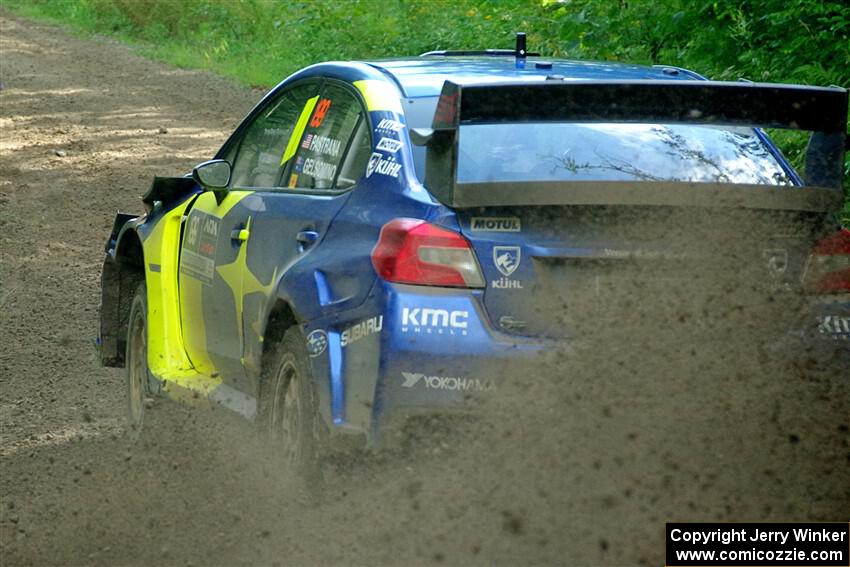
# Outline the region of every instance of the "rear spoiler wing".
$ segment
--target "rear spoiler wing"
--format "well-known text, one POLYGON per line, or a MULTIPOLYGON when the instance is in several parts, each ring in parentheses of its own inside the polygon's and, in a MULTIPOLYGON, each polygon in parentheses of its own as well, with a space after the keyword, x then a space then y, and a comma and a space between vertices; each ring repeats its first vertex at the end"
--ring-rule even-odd
POLYGON ((740 195, 737 199, 719 199, 716 204, 737 202, 737 206, 809 210, 833 210, 839 208, 843 197, 841 189, 848 111, 848 92, 843 88, 738 82, 633 80, 627 81, 513 82, 463 85, 445 81, 430 129, 412 129, 412 143, 427 146, 425 185, 442 203, 455 207, 548 204, 629 204, 641 194, 651 198, 646 204, 661 204, 667 194, 675 202, 685 199, 711 200, 695 196, 694 189, 701 190, 705 184, 713 188, 705 194, 740 195), (802 130, 813 133, 807 149, 805 186, 818 195, 778 198, 789 190, 773 186, 639 181, 629 182, 576 182, 512 184, 513 190, 501 183, 457 183, 458 131, 465 125, 523 122, 619 123, 674 123, 802 130), (760 196, 740 196, 745 190, 762 192, 760 196))

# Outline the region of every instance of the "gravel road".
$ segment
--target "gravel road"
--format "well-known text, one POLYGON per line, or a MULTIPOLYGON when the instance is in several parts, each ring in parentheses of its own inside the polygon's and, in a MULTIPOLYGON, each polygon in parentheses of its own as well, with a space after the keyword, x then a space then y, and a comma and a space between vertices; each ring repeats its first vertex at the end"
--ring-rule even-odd
POLYGON ((847 521, 850 508, 850 383, 838 369, 788 363, 741 340, 720 345, 644 345, 573 364, 554 361, 551 376, 517 376, 515 403, 492 406, 486 417, 456 433, 432 426, 401 451, 359 459, 332 474, 320 503, 301 497, 252 435, 249 425, 224 415, 193 412, 159 401, 153 410, 154 429, 136 444, 123 433, 123 371, 99 368, 94 348, 103 245, 116 211, 141 211, 140 197, 154 174, 179 175, 208 158, 262 94, 206 73, 177 69, 143 59, 110 40, 81 40, 60 29, 0 13, 0 528, 0 564, 11 565, 530 564, 663 565, 665 521, 847 521))

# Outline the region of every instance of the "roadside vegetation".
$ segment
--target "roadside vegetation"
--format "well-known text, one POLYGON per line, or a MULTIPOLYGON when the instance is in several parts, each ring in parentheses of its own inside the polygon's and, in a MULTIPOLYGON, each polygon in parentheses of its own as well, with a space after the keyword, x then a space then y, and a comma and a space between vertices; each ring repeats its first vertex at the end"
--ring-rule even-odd
MULTIPOLYGON (((850 5, 843 0, 718 0, 695 3, 684 0, 359 0, 312 1, 254 0, 0 0, 0 6, 22 15, 58 22, 84 33, 114 36, 137 46, 144 55, 183 67, 208 69, 253 87, 270 87, 295 70, 317 61, 404 56, 436 49, 511 48, 515 31, 527 31, 529 49, 545 56, 684 66, 713 79, 783 82, 850 87, 850 5)), ((778 137, 793 163, 800 163, 803 146, 795 137, 781 132, 778 137)), ((845 225, 850 219, 850 158, 845 163, 845 225)))

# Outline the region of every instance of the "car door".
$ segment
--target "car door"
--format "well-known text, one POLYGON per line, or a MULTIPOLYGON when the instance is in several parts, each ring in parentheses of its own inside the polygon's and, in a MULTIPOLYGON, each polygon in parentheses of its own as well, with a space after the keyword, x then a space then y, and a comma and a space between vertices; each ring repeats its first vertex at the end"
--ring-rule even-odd
POLYGON ((262 335, 268 306, 284 273, 317 245, 347 197, 347 190, 363 173, 368 156, 369 137, 365 116, 359 98, 344 84, 327 81, 320 90, 317 82, 293 86, 269 103, 243 131, 242 138, 234 143, 232 180, 226 198, 219 204, 212 193, 201 194, 188 219, 181 263, 181 300, 183 308, 184 338, 190 358, 197 369, 208 374, 218 372, 226 383, 253 396, 262 352, 262 335), (348 152, 355 134, 366 139, 365 151, 348 152), (353 153, 358 155, 359 165, 352 165, 353 153), (208 243, 215 239, 215 249, 208 243))
MULTIPOLYGON (((292 135, 290 148, 284 157, 281 175, 276 186, 258 189, 250 201, 251 207, 262 211, 262 215, 256 215, 251 222, 250 237, 247 243, 247 269, 243 277, 243 327, 244 346, 243 359, 249 377, 254 377, 248 389, 256 388, 263 345, 263 328, 273 290, 266 287, 271 282, 276 282, 296 268, 299 262, 317 249, 336 215, 349 197, 349 191, 364 174, 371 150, 371 139, 367 115, 359 97, 347 84, 328 80, 324 84, 320 94, 306 102, 298 125, 292 135)), ((292 301, 318 301, 316 294, 300 288, 292 301)), ((305 306, 295 304, 296 311, 305 306)))
POLYGON ((178 278, 182 333, 188 356, 196 370, 210 376, 219 375, 234 386, 244 385, 245 378, 241 358, 244 344, 243 329, 243 283, 247 269, 247 250, 252 222, 264 213, 255 204, 257 191, 276 185, 285 168, 283 157, 297 128, 304 106, 317 94, 320 84, 314 81, 296 85, 284 91, 253 116, 253 121, 245 127, 235 145, 231 187, 221 202, 213 192, 205 192, 198 197, 186 218, 178 278))

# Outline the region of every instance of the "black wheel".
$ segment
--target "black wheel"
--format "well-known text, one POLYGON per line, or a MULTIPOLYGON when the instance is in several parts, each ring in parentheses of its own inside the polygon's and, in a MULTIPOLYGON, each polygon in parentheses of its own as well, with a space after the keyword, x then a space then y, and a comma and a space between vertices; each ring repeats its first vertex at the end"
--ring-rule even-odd
POLYGON ((258 421, 262 431, 289 468, 304 483, 306 488, 314 490, 322 483, 322 472, 319 464, 323 435, 322 421, 318 413, 318 402, 312 382, 305 340, 298 328, 293 327, 286 332, 264 366, 260 391, 258 421))
POLYGON ((149 394, 148 389, 149 375, 147 357, 147 312, 146 289, 145 283, 141 282, 137 288, 131 305, 126 345, 127 409, 127 417, 128 431, 132 437, 136 438, 140 435, 144 422, 146 405, 149 394))

